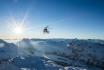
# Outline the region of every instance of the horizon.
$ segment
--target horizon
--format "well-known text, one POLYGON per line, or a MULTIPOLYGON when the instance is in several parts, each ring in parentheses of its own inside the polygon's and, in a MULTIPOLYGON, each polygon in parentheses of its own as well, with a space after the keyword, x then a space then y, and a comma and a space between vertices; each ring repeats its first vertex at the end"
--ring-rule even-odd
POLYGON ((23 38, 21 39, 0 39, 1 40, 2 40, 6 42, 11 43, 17 44, 16 43, 25 39, 28 40, 38 40, 36 39, 41 40, 84 40, 88 41, 86 40, 91 41, 89 40, 95 41, 93 40, 100 41, 104 41, 104 39, 85 39, 73 38, 23 38))
POLYGON ((104 2, 103 0, 65 0, 27 0, 0 0, 0 21, 0 39, 15 39, 32 38, 36 38, 45 39, 56 38, 73 39, 77 38, 78 39, 97 39, 104 40, 104 2), (44 27, 47 27, 45 26, 49 26, 49 30, 50 32, 49 34, 45 34, 42 32, 44 27))

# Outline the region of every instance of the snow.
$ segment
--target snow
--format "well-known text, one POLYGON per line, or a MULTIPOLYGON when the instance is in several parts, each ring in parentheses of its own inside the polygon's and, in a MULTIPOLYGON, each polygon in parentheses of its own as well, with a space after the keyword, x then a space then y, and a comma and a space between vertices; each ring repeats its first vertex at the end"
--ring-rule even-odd
POLYGON ((104 54, 103 56, 104 50, 104 41, 102 40, 88 40, 70 39, 23 39, 15 44, 11 43, 8 43, 2 40, 0 40, 0 70, 102 70, 102 67, 104 67, 104 54), (19 47, 16 46, 19 44, 19 47))
POLYGON ((4 47, 5 44, 4 43, 0 43, 0 48, 4 47))
POLYGON ((2 59, 8 60, 12 58, 15 58, 17 55, 17 46, 11 43, 7 43, 2 40, 0 40, 0 60, 4 60, 2 59))
POLYGON ((21 70, 21 69, 12 64, 8 63, 2 63, 4 64, 0 64, 0 70, 21 70))

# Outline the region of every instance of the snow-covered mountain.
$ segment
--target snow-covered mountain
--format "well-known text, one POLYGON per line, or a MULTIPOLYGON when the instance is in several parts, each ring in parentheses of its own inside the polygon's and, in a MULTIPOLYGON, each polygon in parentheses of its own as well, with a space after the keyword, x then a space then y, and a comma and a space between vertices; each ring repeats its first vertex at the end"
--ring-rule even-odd
MULTIPOLYGON (((42 55, 52 53, 56 52, 60 53, 71 54, 66 52, 70 52, 68 48, 66 46, 65 42, 60 41, 60 42, 49 40, 33 40, 27 39, 23 39, 23 40, 19 42, 20 48, 21 50, 22 48, 25 53, 34 55, 34 54, 37 55, 37 54, 41 56, 44 56, 42 55), (39 53, 38 54, 38 52, 39 52, 39 53)), ((27 54, 25 54, 25 55, 26 55, 27 54)))
POLYGON ((17 46, 16 45, 12 43, 8 43, 0 39, 0 60, 8 60, 12 58, 15 58, 17 55, 17 46))
POLYGON ((24 39, 18 43, 20 44, 20 45, 23 52, 24 53, 21 53, 26 55, 27 52, 27 55, 36 55, 44 57, 49 59, 57 63, 58 64, 64 65, 67 66, 67 65, 78 66, 86 67, 88 65, 95 66, 103 68, 104 66, 104 54, 103 56, 104 50, 104 41, 102 40, 96 40, 90 39, 86 40, 70 39, 35 39, 37 40, 33 39, 24 39))
POLYGON ((72 39, 23 39, 16 44, 10 43, 8 43, 2 40, 0 40, 0 70, 10 70, 8 69, 15 70, 103 70, 104 66, 104 57, 103 52, 104 54, 104 41, 102 40, 96 40, 90 39, 86 40, 72 39))

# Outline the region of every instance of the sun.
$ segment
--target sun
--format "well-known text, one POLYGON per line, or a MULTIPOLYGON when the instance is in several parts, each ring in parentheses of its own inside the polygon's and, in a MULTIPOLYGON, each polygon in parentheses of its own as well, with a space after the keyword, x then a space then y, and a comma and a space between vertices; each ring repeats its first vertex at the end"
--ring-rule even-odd
POLYGON ((23 32, 23 27, 21 26, 17 26, 14 28, 14 32, 17 34, 22 34, 23 32))

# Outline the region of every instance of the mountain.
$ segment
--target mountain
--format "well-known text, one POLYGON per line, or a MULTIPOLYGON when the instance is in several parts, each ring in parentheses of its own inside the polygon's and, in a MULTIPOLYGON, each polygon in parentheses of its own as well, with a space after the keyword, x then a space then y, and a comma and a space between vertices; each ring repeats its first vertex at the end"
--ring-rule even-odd
POLYGON ((12 43, 7 43, 7 42, 0 39, 0 70, 103 70, 104 66, 104 55, 103 57, 104 49, 104 42, 103 40, 87 39, 89 40, 79 39, 24 39, 14 44, 12 43))
POLYGON ((90 65, 90 69, 93 67, 103 68, 104 66, 104 55, 103 57, 104 49, 104 42, 103 40, 87 39, 89 40, 79 39, 81 40, 77 39, 35 39, 37 40, 33 39, 23 39, 23 40, 19 42, 21 51, 21 55, 23 56, 27 56, 31 55, 32 56, 36 55, 42 57, 44 57, 53 61, 57 64, 64 66, 75 66, 89 68, 90 65))
POLYGON ((8 60, 12 58, 15 58, 16 57, 18 52, 17 53, 17 49, 18 49, 16 45, 12 43, 8 43, 0 39, 0 61, 3 60, 8 60))

